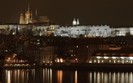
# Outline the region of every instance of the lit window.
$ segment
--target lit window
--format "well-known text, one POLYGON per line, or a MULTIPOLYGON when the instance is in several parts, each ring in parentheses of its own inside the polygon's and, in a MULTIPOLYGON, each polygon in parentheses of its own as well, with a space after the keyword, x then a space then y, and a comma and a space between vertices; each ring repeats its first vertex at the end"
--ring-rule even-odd
POLYGON ((129 57, 129 59, 133 59, 133 57, 129 57))
POLYGON ((63 61, 63 59, 61 57, 60 60, 61 64, 63 61))
POLYGON ((94 63, 96 63, 96 60, 94 60, 94 63))
POLYGON ((111 57, 114 59, 116 59, 116 57, 111 57))
POLYGON ((124 57, 119 57, 122 59, 124 59, 124 57))
POLYGON ((108 59, 110 57, 106 57, 105 55, 104 59, 108 59))
POLYGON ((98 56, 95 58, 99 59, 102 57, 98 56))

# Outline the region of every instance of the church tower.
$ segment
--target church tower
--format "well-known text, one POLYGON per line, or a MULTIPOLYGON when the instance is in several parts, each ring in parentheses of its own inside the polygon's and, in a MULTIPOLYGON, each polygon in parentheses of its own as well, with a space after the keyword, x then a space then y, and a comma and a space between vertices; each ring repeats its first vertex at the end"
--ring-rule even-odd
POLYGON ((33 19, 32 12, 30 10, 29 3, 28 6, 27 10, 23 15, 21 12, 20 16, 20 20, 19 23, 22 24, 26 24, 33 23, 33 19))
POLYGON ((22 12, 20 15, 20 19, 19 23, 21 24, 25 24, 25 18, 22 12))
POLYGON ((28 8, 26 12, 25 13, 25 20, 26 24, 32 23, 32 11, 31 13, 30 8, 28 4, 28 8))
POLYGON ((81 24, 80 23, 78 18, 77 21, 77 25, 81 24))
POLYGON ((72 24, 73 24, 73 26, 77 25, 77 23, 74 17, 72 24))
POLYGON ((80 23, 78 18, 77 21, 74 17, 72 24, 73 24, 73 26, 79 25, 80 23))

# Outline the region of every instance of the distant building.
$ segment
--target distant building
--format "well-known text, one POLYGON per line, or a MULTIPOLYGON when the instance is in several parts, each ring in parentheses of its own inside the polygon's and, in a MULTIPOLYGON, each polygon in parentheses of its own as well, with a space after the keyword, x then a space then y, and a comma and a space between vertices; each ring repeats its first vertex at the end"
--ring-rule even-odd
POLYGON ((40 62, 41 66, 43 64, 49 64, 53 63, 53 62, 55 58, 55 47, 53 46, 46 46, 48 47, 41 48, 41 52, 42 51, 40 55, 41 59, 40 57, 40 62))
POLYGON ((41 23, 25 24, 10 24, 0 25, 0 34, 13 35, 17 34, 24 35, 26 34, 27 35, 29 34, 35 36, 57 36, 64 37, 79 38, 79 37, 94 38, 99 37, 104 38, 108 37, 125 36, 133 36, 133 27, 127 27, 113 28, 107 25, 94 26, 93 24, 93 26, 87 25, 78 25, 78 26, 76 25, 72 26, 74 25, 68 26, 63 26, 51 24, 47 23, 50 22, 50 21, 47 16, 43 16, 45 17, 41 17, 40 22, 41 23))
POLYGON ((32 13, 28 4, 28 8, 27 11, 23 14, 22 12, 20 15, 20 22, 18 23, 22 24, 26 24, 33 23, 33 18, 32 13))
POLYGON ((38 11, 36 10, 34 14, 30 9, 29 4, 27 10, 27 11, 23 13, 20 14, 19 24, 29 24, 40 23, 49 24, 50 22, 49 18, 46 16, 38 16, 38 11))
POLYGON ((74 26, 81 24, 80 23, 78 18, 77 21, 74 17, 72 24, 74 26))

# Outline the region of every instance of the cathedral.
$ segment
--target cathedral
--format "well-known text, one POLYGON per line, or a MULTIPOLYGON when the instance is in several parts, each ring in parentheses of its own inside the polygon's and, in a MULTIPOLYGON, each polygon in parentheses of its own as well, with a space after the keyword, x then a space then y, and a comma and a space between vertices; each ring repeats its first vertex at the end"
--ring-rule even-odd
POLYGON ((41 23, 49 24, 50 22, 49 18, 46 16, 38 16, 38 13, 36 9, 34 16, 33 13, 30 9, 29 4, 26 12, 20 14, 19 23, 20 24, 28 24, 41 23))
POLYGON ((31 13, 30 8, 28 4, 28 8, 26 12, 25 13, 21 13, 20 15, 20 19, 19 24, 26 24, 33 23, 33 19, 32 12, 31 13))
POLYGON ((81 24, 79 22, 79 19, 76 20, 74 17, 72 24, 73 26, 81 24))

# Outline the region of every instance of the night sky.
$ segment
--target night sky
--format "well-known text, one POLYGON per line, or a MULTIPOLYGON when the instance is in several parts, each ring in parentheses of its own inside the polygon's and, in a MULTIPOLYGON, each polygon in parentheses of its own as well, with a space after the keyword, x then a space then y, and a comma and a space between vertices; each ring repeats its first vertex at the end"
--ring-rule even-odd
POLYGON ((79 18, 81 24, 96 25, 103 25, 105 24, 115 26, 133 26, 133 0, 1 0, 0 5, 0 22, 5 23, 17 23, 19 19, 19 14, 22 12, 26 11, 28 3, 30 4, 31 9, 33 12, 34 13, 37 8, 39 16, 48 16, 51 20, 56 22, 58 24, 70 25, 73 18, 79 18))

